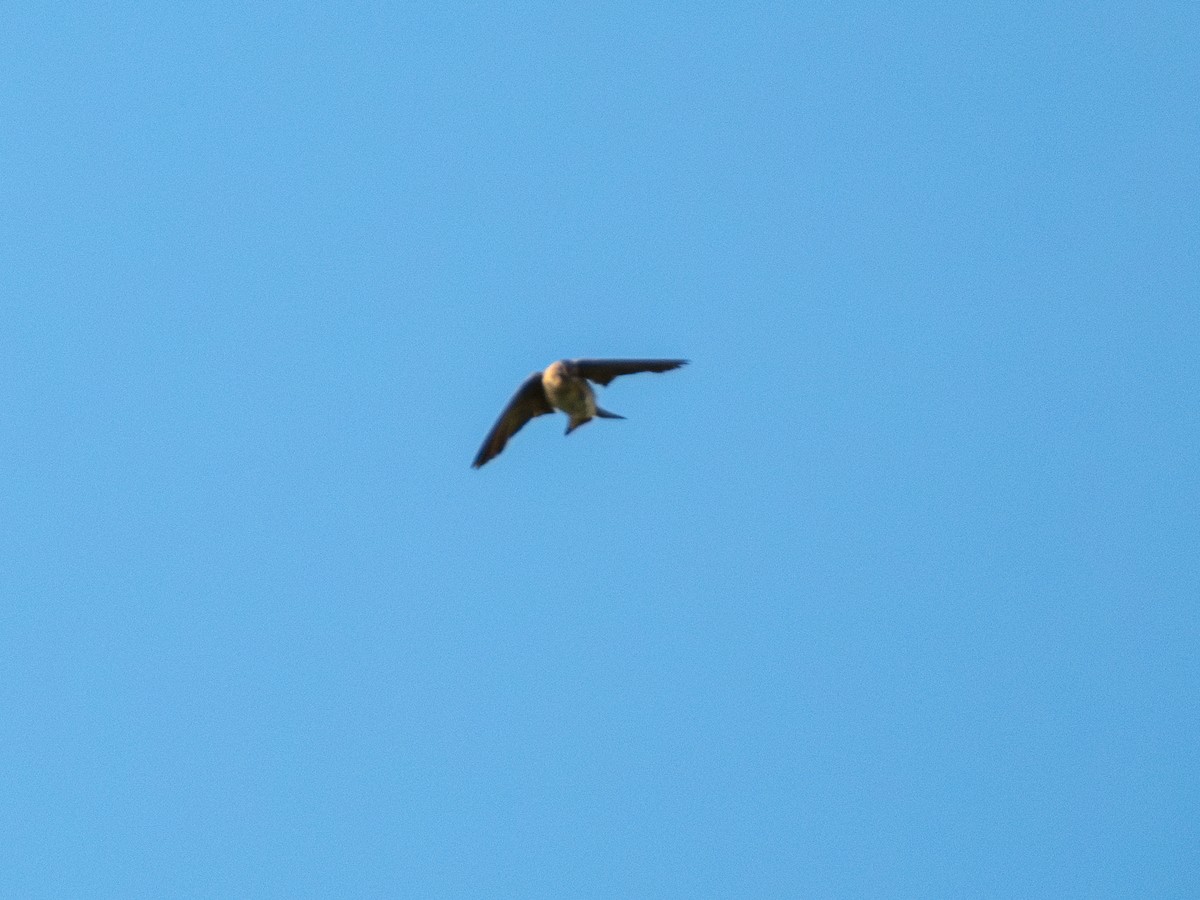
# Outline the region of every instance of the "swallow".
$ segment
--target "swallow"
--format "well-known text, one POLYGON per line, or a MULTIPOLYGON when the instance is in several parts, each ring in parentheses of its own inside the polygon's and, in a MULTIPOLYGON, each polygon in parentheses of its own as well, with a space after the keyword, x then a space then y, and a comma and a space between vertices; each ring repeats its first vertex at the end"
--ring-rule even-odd
POLYGON ((472 468, 479 468, 502 452, 508 440, 520 430, 530 419, 559 410, 569 416, 565 436, 594 418, 621 419, 625 417, 599 408, 590 382, 605 386, 618 376, 642 372, 660 373, 676 369, 689 361, 680 359, 577 359, 556 361, 542 371, 531 374, 519 387, 484 440, 472 464, 472 468))

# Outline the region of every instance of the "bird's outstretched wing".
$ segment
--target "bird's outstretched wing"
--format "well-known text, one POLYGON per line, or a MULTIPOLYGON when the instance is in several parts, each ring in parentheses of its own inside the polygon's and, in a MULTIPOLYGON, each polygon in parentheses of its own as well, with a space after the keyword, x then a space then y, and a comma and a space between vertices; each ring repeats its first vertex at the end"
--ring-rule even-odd
POLYGON ((672 370, 686 364, 688 360, 678 359, 579 359, 571 361, 575 372, 580 376, 590 381, 606 386, 615 378, 622 375, 644 372, 660 373, 672 370))
POLYGON ((545 394, 541 381, 542 373, 537 372, 528 377, 513 396, 486 437, 472 464, 473 468, 479 468, 502 451, 508 440, 520 430, 531 418, 554 412, 545 394))

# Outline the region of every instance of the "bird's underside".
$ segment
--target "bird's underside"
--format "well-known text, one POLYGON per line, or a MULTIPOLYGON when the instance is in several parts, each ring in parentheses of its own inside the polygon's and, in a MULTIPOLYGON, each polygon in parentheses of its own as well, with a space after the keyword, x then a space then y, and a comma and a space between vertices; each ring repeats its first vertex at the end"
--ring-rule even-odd
POLYGON ((606 386, 614 379, 622 375, 644 372, 666 373, 687 363, 681 359, 578 359, 557 361, 542 371, 531 374, 517 390, 486 437, 472 464, 474 468, 479 468, 502 451, 507 443, 530 419, 559 410, 568 415, 567 434, 594 418, 623 418, 597 406, 590 382, 606 386))

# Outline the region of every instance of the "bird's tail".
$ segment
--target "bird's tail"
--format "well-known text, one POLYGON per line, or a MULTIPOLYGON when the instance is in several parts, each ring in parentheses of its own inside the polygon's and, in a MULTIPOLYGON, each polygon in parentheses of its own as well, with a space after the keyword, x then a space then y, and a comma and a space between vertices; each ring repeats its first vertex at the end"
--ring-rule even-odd
MULTIPOLYGON (((568 422, 564 434, 568 435, 576 429, 586 423, 592 421, 592 417, 584 419, 572 419, 568 422)), ((595 417, 613 419, 623 419, 626 417, 596 407, 595 417)))

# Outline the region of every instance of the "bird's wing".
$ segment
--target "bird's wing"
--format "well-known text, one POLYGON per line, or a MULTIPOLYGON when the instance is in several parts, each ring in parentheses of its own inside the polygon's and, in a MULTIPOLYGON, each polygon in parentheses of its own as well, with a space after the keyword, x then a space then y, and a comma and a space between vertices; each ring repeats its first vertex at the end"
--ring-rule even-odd
POLYGON ((579 359, 572 362, 578 375, 590 381, 606 386, 615 378, 622 375, 644 372, 660 373, 672 370, 686 364, 688 360, 678 359, 579 359))
POLYGON ((513 396, 486 437, 472 464, 473 468, 479 468, 502 451, 508 440, 520 430, 531 418, 554 412, 542 387, 541 372, 537 372, 528 377, 513 396))

